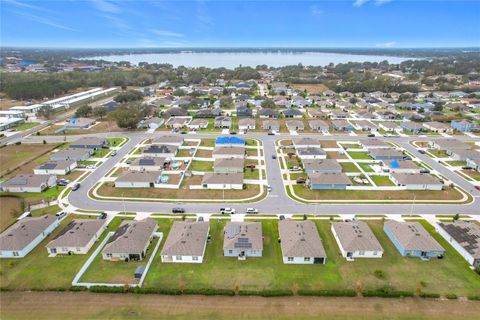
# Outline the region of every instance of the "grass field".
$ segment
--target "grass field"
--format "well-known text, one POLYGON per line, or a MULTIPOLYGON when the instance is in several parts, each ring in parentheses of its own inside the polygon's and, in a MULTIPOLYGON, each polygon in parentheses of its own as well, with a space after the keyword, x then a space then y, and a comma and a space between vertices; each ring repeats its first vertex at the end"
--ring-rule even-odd
POLYGON ((391 181, 389 177, 387 176, 371 175, 370 177, 373 182, 378 186, 394 186, 395 184, 391 181))
POLYGON ((192 161, 189 167, 189 170, 194 171, 203 171, 208 172, 213 171, 213 166, 214 162, 212 161, 199 161, 193 160, 195 161, 192 161))
POLYGON ((244 179, 257 179, 257 181, 260 177, 260 173, 258 169, 245 169, 244 174, 244 179))
POLYGON ((34 314, 37 320, 79 319, 160 319, 183 320, 187 319, 210 320, 218 320, 222 319, 237 320, 253 319, 280 320, 294 319, 299 320, 312 319, 353 320, 415 320, 463 320, 476 318, 480 312, 480 303, 472 301, 440 301, 424 299, 341 298, 311 297, 282 297, 274 298, 252 297, 234 297, 174 296, 121 294, 102 294, 82 292, 3 292, 0 298, 1 307, 0 316, 6 319, 28 319, 34 314))
POLYGON ((327 90, 329 88, 322 84, 293 84, 292 87, 299 90, 304 91, 306 90, 309 93, 321 93, 327 90))
POLYGON ((429 153, 438 158, 445 158, 450 156, 446 153, 446 151, 444 150, 438 150, 434 149, 432 150, 428 150, 429 153))
POLYGON ((356 163, 350 162, 341 162, 343 163, 338 163, 341 165, 343 173, 344 172, 349 172, 353 173, 360 172, 360 169, 354 164, 356 163))
POLYGON ((18 167, 25 167, 26 164, 29 163, 43 155, 46 155, 39 160, 41 161, 34 161, 32 169, 39 164, 44 161, 48 160, 48 156, 45 154, 59 145, 55 144, 29 144, 31 145, 23 144, 19 145, 9 145, 0 149, 0 176, 4 176, 8 172, 14 171, 13 170, 18 167))
POLYGON ((368 154, 367 152, 360 151, 347 151, 351 158, 357 160, 370 160, 372 159, 368 154))
POLYGON ((32 128, 40 124, 37 122, 28 122, 19 125, 15 127, 16 131, 24 131, 32 128))
POLYGON ((0 197, 0 232, 4 230, 17 220, 16 219, 23 213, 23 199, 16 197, 0 197))
POLYGON ((374 170, 370 167, 371 163, 358 163, 359 166, 366 172, 374 172, 374 170))
POLYGON ((304 199, 309 200, 349 200, 353 201, 358 200, 412 200, 416 197, 416 201, 427 200, 458 200, 462 199, 462 195, 455 189, 449 189, 441 191, 429 191, 425 190, 417 191, 408 191, 404 190, 396 191, 388 191, 374 192, 366 190, 311 190, 303 186, 298 185, 294 186, 295 194, 304 199))
POLYGON ((467 162, 465 161, 458 160, 456 161, 447 161, 445 162, 451 166, 466 166, 467 164, 467 162))

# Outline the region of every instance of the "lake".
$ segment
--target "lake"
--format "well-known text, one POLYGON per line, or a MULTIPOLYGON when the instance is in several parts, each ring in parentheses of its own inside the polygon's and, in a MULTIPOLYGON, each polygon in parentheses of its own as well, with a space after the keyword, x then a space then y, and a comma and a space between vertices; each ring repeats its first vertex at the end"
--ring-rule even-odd
POLYGON ((299 64, 317 66, 325 66, 331 63, 336 64, 350 62, 380 62, 386 60, 390 63, 395 64, 412 58, 406 58, 389 56, 369 55, 347 54, 315 52, 209 52, 180 52, 178 53, 161 53, 141 54, 100 56, 85 58, 83 59, 103 60, 112 62, 127 61, 136 65, 140 62, 155 63, 167 63, 171 64, 175 67, 182 65, 188 67, 207 67, 211 68, 224 67, 232 69, 240 65, 253 67, 263 64, 274 67, 279 67, 299 64))

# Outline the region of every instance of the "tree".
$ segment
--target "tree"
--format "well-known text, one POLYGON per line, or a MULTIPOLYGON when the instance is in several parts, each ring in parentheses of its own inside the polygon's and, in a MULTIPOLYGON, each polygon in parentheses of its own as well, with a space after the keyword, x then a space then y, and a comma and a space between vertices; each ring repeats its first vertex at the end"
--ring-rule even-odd
POLYGON ((84 105, 82 106, 81 106, 76 110, 75 115, 77 117, 87 117, 92 114, 92 107, 88 105, 84 105))
POLYGON ((266 99, 261 103, 261 107, 264 108, 275 108, 276 106, 273 100, 271 99, 266 99))
POLYGON ((143 99, 143 93, 140 92, 135 90, 128 90, 126 91, 121 93, 117 95, 113 100, 119 103, 124 103, 141 100, 143 99))
POLYGON ((137 103, 131 103, 127 104, 124 104, 115 111, 111 113, 111 117, 115 120, 117 124, 120 128, 133 129, 137 127, 138 122, 144 118, 145 116, 149 114, 151 110, 151 106, 146 105, 137 103))
POLYGON ((38 116, 46 119, 50 119, 54 112, 52 107, 48 105, 43 107, 37 112, 37 114, 38 116))
POLYGON ((100 106, 93 109, 93 114, 97 117, 101 119, 107 114, 107 108, 103 106, 100 106))

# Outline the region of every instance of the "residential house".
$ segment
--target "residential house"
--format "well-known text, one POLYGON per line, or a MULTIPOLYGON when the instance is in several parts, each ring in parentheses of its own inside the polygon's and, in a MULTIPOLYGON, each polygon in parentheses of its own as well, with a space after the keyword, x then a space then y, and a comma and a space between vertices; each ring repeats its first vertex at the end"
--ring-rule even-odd
POLYGON ((471 121, 466 119, 461 119, 463 120, 452 120, 451 123, 451 127, 455 130, 462 132, 472 132, 480 130, 480 126, 475 123, 471 121))
POLYGON ((280 122, 277 120, 264 120, 262 123, 262 129, 267 130, 275 131, 279 131, 280 129, 280 122))
POLYGON ((166 158, 162 157, 137 157, 130 165, 130 170, 133 171, 160 171, 164 169, 166 162, 167 164, 166 158))
POLYGON ((56 186, 57 179, 55 175, 47 174, 19 174, 0 184, 1 190, 5 192, 13 192, 22 193, 27 192, 39 193, 45 190, 50 187, 56 186))
POLYGON ((358 120, 353 122, 354 126, 357 130, 373 132, 378 130, 377 126, 376 126, 371 122, 367 120, 358 120))
POLYGON ((435 229, 449 244, 453 246, 458 253, 472 266, 475 268, 480 268, 480 226, 474 223, 461 220, 458 220, 451 223, 447 222, 437 223, 435 229))
POLYGON ((302 121, 296 120, 287 120, 286 123, 287 128, 290 130, 298 131, 302 131, 305 129, 304 124, 302 121))
POLYGON ((451 157, 455 160, 464 161, 471 160, 480 160, 480 152, 479 152, 475 149, 453 149, 449 152, 451 157))
POLYGON ((363 148, 368 150, 373 149, 391 149, 392 147, 393 146, 383 140, 377 139, 366 139, 360 141, 360 144, 363 148))
POLYGON ((219 116, 215 118, 214 122, 214 126, 215 128, 230 129, 232 125, 232 118, 229 116, 219 116))
POLYGON ((394 132, 402 128, 394 122, 379 122, 378 125, 379 129, 383 130, 387 132, 394 132))
POLYGON ((164 119, 157 117, 150 117, 152 118, 145 119, 140 121, 137 126, 138 128, 151 129, 156 129, 163 125, 164 121, 165 123, 164 119))
POLYGON ((419 123, 411 121, 402 121, 400 125, 403 129, 414 134, 417 134, 423 131, 424 129, 422 123, 419 123))
POLYGON ((214 167, 214 172, 219 173, 243 173, 244 171, 244 159, 234 158, 217 158, 216 160, 215 158, 213 169, 214 167))
POLYGON ((171 107, 163 113, 164 118, 181 117, 186 117, 188 113, 187 112, 187 111, 182 108, 178 107, 171 107))
POLYGON ((171 228, 160 255, 162 262, 195 263, 202 263, 205 252, 209 231, 209 222, 177 221, 175 221, 171 228))
POLYGON ((322 111, 318 109, 309 108, 307 112, 308 115, 313 118, 326 118, 326 114, 322 111))
POLYGON ((237 106, 236 109, 236 113, 238 118, 245 117, 250 118, 248 117, 252 117, 253 114, 251 109, 246 106, 237 106))
POLYGON ((342 166, 334 159, 302 159, 302 165, 304 170, 307 174, 316 173, 338 173, 338 174, 342 172, 342 166))
POLYGON ((222 146, 218 146, 220 147, 215 147, 212 153, 213 158, 217 159, 224 158, 235 158, 244 159, 245 157, 245 148, 242 146, 228 146, 226 147, 222 146))
POLYGON ((307 185, 313 190, 330 190, 328 189, 344 190, 352 184, 350 180, 345 173, 308 173, 307 185))
POLYGON ((255 119, 247 118, 242 118, 238 120, 238 122, 239 130, 243 131, 250 130, 255 130, 256 126, 256 123, 255 119))
POLYGON ((279 238, 282 252, 283 264, 326 264, 326 253, 315 223, 310 220, 304 220, 300 221, 287 219, 288 220, 281 220, 278 225, 279 233, 279 238))
POLYGON ((438 133, 449 133, 453 132, 453 128, 443 123, 442 123, 435 121, 430 121, 432 122, 427 122, 423 123, 423 125, 427 130, 438 133))
POLYGON ((423 227, 419 222, 401 222, 390 220, 384 223, 384 230, 387 235, 395 246, 402 256, 413 257, 419 257, 423 259, 427 259, 440 256, 444 254, 445 250, 423 227))
POLYGON ((161 175, 161 171, 130 171, 123 173, 117 177, 114 183, 116 188, 146 188, 153 187, 160 182, 161 175))
POLYGON ((165 124, 166 127, 171 129, 178 130, 188 125, 188 124, 191 120, 191 117, 188 117, 179 116, 175 117, 169 117, 165 124))
POLYGON ((278 118, 278 111, 268 108, 264 108, 259 111, 258 114, 260 118, 278 118))
POLYGON ((354 128, 348 121, 344 120, 333 120, 332 122, 332 126, 334 130, 339 131, 353 131, 354 129, 354 128))
POLYGON ((107 141, 105 138, 93 137, 84 137, 75 141, 70 144, 69 148, 73 149, 80 148, 91 149, 95 149, 93 150, 99 149, 103 146, 107 145, 107 141))
POLYGON ((307 148, 297 148, 296 151, 298 157, 303 160, 304 159, 326 159, 327 155, 325 151, 322 149, 318 147, 309 147, 307 148))
POLYGON ((418 166, 414 161, 410 160, 384 160, 382 162, 384 166, 384 171, 395 173, 404 173, 417 174, 424 170, 423 168, 418 166))
POLYGON ((301 138, 293 139, 293 144, 295 149, 306 148, 317 148, 321 147, 320 141, 318 139, 312 138, 307 138, 301 138))
POLYGON ((184 138, 179 136, 171 135, 163 135, 159 137, 153 139, 151 144, 154 145, 171 145, 176 146, 178 147, 182 145, 184 141, 184 138))
POLYGON ((379 242, 376 238, 366 222, 360 221, 353 221, 351 222, 333 222, 331 230, 338 245, 342 256, 348 260, 352 260, 355 258, 382 258, 384 250, 379 242))
POLYGON ((70 148, 66 149, 63 149, 51 154, 50 155, 49 157, 51 161, 84 161, 90 158, 90 157, 93 153, 93 149, 75 148, 70 148))
POLYGON ((210 172, 206 172, 203 176, 201 184, 204 189, 219 190, 243 190, 243 173, 226 173, 210 172))
POLYGON ((77 167, 77 162, 73 160, 66 160, 62 161, 48 161, 42 164, 34 169, 34 174, 39 175, 66 175, 77 167))
POLYGON ((429 174, 421 173, 417 174, 411 173, 392 173, 391 178, 394 183, 399 186, 405 186, 407 190, 443 190, 443 183, 438 178, 433 176, 429 174))
POLYGON ((243 259, 247 257, 261 257, 263 250, 263 243, 262 224, 259 222, 227 222, 224 231, 224 239, 223 248, 224 256, 229 257, 238 257, 239 259, 243 259))
POLYGON ((329 130, 329 126, 325 121, 319 120, 311 120, 308 122, 311 129, 314 130, 326 132, 330 131, 329 130))
POLYGON ((48 252, 53 255, 60 254, 87 254, 90 249, 99 238, 105 229, 106 229, 107 223, 106 219, 75 219, 67 224, 63 230, 51 241, 46 246, 48 252))
POLYGON ((39 217, 28 217, 18 220, 4 231, 0 235, 0 258, 20 258, 24 257, 49 235, 59 225, 59 221, 56 216, 50 215, 44 215, 39 217))
POLYGON ((202 109, 196 112, 195 117, 196 118, 215 118, 221 116, 223 112, 222 113, 222 109, 218 108, 213 108, 215 109, 202 109))
POLYGON ((208 127, 209 121, 206 119, 194 119, 186 126, 190 129, 198 130, 201 129, 205 129, 208 127))
POLYGON ((284 109, 286 110, 282 110, 281 112, 285 118, 303 118, 303 114, 300 110, 296 109, 284 109))
POLYGON ((104 260, 117 261, 137 261, 145 259, 148 248, 153 239, 154 235, 158 228, 157 221, 149 217, 141 220, 125 220, 120 224, 119 228, 109 240, 102 252, 102 257, 104 260))
POLYGON ((171 158, 175 157, 178 151, 178 146, 174 145, 160 144, 152 144, 142 150, 142 156, 158 157, 171 158))
POLYGON ((402 160, 406 157, 405 156, 401 151, 391 148, 371 148, 373 149, 368 149, 368 153, 373 159, 378 160, 402 160))

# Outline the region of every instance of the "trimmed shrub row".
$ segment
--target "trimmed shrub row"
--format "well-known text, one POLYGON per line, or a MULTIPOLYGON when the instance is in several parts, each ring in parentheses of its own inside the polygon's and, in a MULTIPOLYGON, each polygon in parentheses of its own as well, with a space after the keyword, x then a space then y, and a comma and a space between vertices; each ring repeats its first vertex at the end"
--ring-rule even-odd
POLYGON ((414 297, 414 293, 413 292, 405 291, 398 291, 390 289, 377 289, 375 290, 364 290, 361 294, 365 297, 378 297, 391 298, 410 297, 414 297))
POLYGON ((345 290, 299 290, 298 293, 301 296, 319 296, 344 297, 353 297, 357 296, 357 295, 356 291, 352 289, 352 290, 347 289, 345 290))
POLYGON ((254 296, 271 297, 292 296, 293 294, 294 293, 290 290, 268 290, 258 291, 240 290, 238 295, 245 296, 254 296))
POLYGON ((419 294, 419 297, 424 298, 436 298, 434 299, 440 298, 440 294, 434 293, 429 293, 423 292, 419 294))
POLYGON ((458 299, 457 295, 452 293, 449 293, 445 295, 446 298, 450 300, 453 300, 458 299))

